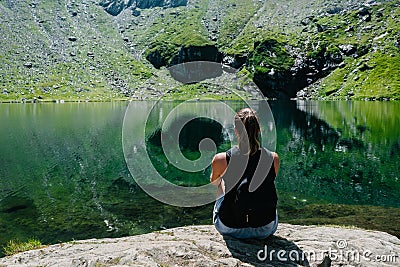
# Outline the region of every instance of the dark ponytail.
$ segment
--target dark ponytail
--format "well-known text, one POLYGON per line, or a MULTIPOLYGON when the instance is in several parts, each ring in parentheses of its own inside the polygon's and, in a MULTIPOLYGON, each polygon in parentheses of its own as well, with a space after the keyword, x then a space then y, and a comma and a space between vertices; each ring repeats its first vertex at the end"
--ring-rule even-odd
POLYGON ((253 155, 259 150, 260 146, 260 126, 258 118, 255 111, 249 108, 245 108, 237 112, 234 119, 234 123, 238 136, 239 148, 242 154, 253 155))

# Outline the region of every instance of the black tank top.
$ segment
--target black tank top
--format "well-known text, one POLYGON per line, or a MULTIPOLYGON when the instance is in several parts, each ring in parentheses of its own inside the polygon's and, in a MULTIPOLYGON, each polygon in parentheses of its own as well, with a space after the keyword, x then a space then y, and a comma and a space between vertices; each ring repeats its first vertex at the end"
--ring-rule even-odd
POLYGON ((219 216, 222 222, 227 226, 233 228, 258 227, 263 226, 275 220, 276 214, 277 196, 274 181, 276 177, 274 165, 274 161, 272 153, 266 149, 262 148, 251 156, 241 154, 239 148, 235 147, 226 152, 226 156, 228 167, 223 177, 225 184, 225 196, 219 211, 219 216))

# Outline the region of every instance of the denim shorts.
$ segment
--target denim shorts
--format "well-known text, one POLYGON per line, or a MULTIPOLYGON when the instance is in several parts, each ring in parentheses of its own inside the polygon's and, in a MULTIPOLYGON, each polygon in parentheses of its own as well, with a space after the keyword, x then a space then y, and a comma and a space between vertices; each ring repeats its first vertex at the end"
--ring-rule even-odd
POLYGON ((228 227, 222 223, 218 215, 219 210, 223 200, 225 196, 220 196, 216 201, 214 206, 213 215, 213 222, 218 232, 224 235, 231 236, 240 239, 254 238, 259 239, 263 239, 275 233, 277 229, 278 223, 278 215, 277 211, 275 220, 268 224, 260 227, 234 228, 228 227))

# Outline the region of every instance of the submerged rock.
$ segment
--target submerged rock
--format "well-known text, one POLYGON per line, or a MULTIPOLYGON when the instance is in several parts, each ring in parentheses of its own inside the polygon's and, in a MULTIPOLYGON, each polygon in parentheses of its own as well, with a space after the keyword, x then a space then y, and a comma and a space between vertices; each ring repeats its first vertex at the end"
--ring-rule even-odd
POLYGON ((25 197, 10 195, 0 200, 0 212, 7 213, 11 213, 15 212, 32 208, 35 208, 34 204, 32 199, 25 197))
POLYGON ((212 225, 204 226, 195 226, 175 228, 142 235, 121 238, 93 239, 48 246, 46 248, 20 253, 10 257, 0 259, 0 265, 15 266, 131 266, 244 266, 399 266, 400 240, 396 237, 383 232, 335 227, 303 226, 284 224, 280 224, 275 235, 263 240, 240 240, 233 238, 221 236, 212 225), (385 254, 385 262, 374 259, 385 254))

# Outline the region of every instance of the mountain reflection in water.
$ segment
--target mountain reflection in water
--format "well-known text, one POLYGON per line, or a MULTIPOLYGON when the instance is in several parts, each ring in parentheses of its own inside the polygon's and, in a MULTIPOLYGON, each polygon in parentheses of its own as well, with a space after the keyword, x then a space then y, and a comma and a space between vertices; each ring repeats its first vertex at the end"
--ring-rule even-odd
MULTIPOLYGON (((33 236, 39 238, 44 244, 75 239, 110 237, 138 234, 170 227, 194 224, 211 224, 212 204, 195 208, 182 208, 165 205, 151 198, 136 185, 125 164, 121 137, 123 117, 128 104, 123 102, 105 103, 26 104, 0 104, 0 233, 0 245, 4 245, 10 238, 24 240, 33 236)), ((263 140, 279 153, 281 160, 281 169, 276 182, 280 200, 279 205, 283 221, 298 217, 290 212, 297 206, 342 204, 393 207, 397 213, 400 206, 399 164, 400 160, 400 104, 391 102, 317 102, 271 101, 270 105, 275 119, 277 140, 263 140)), ((195 185, 208 183, 210 168, 191 174, 169 167, 167 162, 156 142, 148 144, 147 150, 151 152, 152 161, 173 183, 195 185)), ((197 144, 190 144, 191 140, 197 143, 203 136, 190 139, 191 132, 198 132, 207 127, 214 129, 213 123, 198 119, 186 127, 186 136, 182 137, 184 155, 191 159, 198 157, 197 144)), ((169 108, 177 103, 165 101, 165 106, 149 117, 146 125, 155 131, 169 108)), ((225 139, 234 129, 218 129, 222 135, 208 136, 217 142, 219 151, 224 151, 232 144, 225 139)), ((153 102, 134 102, 134 108, 138 110, 135 119, 145 121, 153 102)), ((246 105, 240 102, 230 102, 236 111, 246 105)), ((201 103, 212 113, 213 102, 201 103)), ((259 112, 261 116, 267 111, 259 104, 259 112)), ((140 127, 132 131, 144 131, 140 127)))

